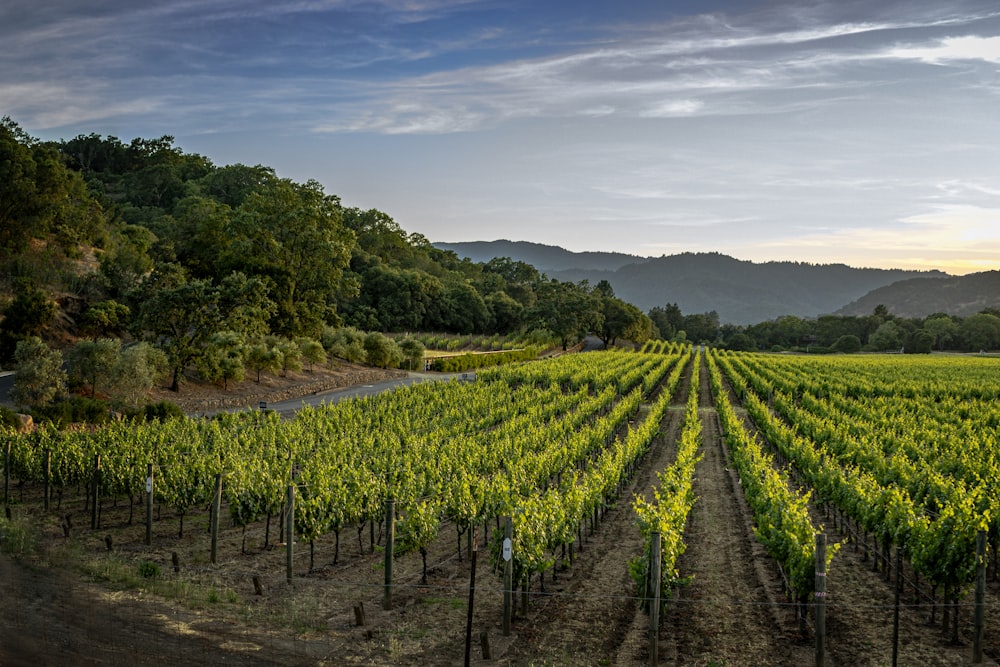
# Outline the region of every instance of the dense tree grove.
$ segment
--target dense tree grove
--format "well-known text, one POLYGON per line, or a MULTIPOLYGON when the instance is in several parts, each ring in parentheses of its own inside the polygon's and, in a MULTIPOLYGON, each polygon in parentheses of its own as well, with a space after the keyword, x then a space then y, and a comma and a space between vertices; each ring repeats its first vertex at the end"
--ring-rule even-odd
POLYGON ((708 344, 743 351, 797 351, 814 353, 871 351, 916 354, 947 350, 973 352, 1000 349, 1000 312, 989 309, 965 318, 938 313, 922 318, 901 318, 893 316, 884 306, 879 306, 868 316, 826 315, 810 319, 788 316, 748 326, 720 325, 714 312, 684 316, 674 303, 650 311, 649 318, 657 330, 654 336, 708 344))
POLYGON ((413 363, 414 347, 335 331, 395 333, 421 331, 463 334, 519 334, 541 329, 567 347, 592 331, 609 343, 626 338, 641 343, 655 332, 647 315, 616 298, 608 286, 552 281, 527 264, 506 259, 477 264, 433 247, 423 235, 407 233, 385 212, 347 207, 315 181, 296 183, 261 165, 214 166, 208 158, 179 150, 171 136, 128 141, 92 134, 57 142, 41 142, 29 136, 12 120, 4 117, 0 128, 0 364, 11 364, 18 342, 36 338, 64 351, 87 338, 70 356, 72 379, 95 395, 108 388, 111 368, 125 359, 144 364, 147 358, 126 351, 141 341, 162 353, 173 389, 179 390, 185 373, 193 371, 224 386, 238 379, 337 357, 384 366, 413 363))

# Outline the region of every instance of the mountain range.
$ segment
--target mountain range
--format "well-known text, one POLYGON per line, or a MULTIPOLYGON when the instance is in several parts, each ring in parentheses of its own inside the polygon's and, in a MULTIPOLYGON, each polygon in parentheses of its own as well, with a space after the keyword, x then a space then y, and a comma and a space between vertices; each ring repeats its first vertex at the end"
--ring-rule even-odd
POLYGON ((684 253, 654 258, 607 252, 575 253, 556 246, 503 240, 486 242, 434 243, 437 247, 481 263, 498 256, 529 263, 550 278, 576 282, 587 280, 593 285, 607 279, 618 297, 645 310, 675 302, 685 314, 717 311, 721 323, 752 324, 788 315, 810 318, 826 314, 868 314, 881 303, 892 313, 903 317, 922 317, 939 311, 964 316, 988 307, 1000 307, 1000 271, 957 277, 937 271, 915 271, 896 269, 855 268, 842 264, 814 264, 802 262, 749 262, 718 253, 684 253))

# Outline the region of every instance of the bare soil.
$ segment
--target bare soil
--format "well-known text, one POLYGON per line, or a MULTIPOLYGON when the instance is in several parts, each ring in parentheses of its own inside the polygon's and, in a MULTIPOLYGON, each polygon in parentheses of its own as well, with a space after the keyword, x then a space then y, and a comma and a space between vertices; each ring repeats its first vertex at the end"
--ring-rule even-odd
POLYGON ((394 369, 381 369, 335 360, 331 365, 318 365, 298 371, 289 371, 276 375, 262 373, 258 382, 255 374, 239 382, 229 382, 226 386, 202 381, 193 375, 186 376, 175 393, 166 387, 157 387, 149 394, 152 401, 167 401, 177 404, 188 414, 205 414, 227 409, 257 408, 262 401, 269 404, 342 388, 391 379, 405 377, 407 372, 394 369))
MULTIPOLYGON (((383 556, 377 529, 373 546, 368 526, 347 530, 316 542, 310 571, 310 544, 295 544, 292 584, 285 582, 285 546, 278 542, 277 518, 242 529, 225 527, 220 536, 217 564, 210 563, 207 511, 187 515, 183 540, 177 537, 179 520, 166 506, 157 512, 152 546, 145 546, 141 507, 103 506, 100 529, 91 529, 82 494, 71 489, 48 514, 42 513, 39 489, 13 487, 13 523, 31 534, 37 547, 18 558, 0 557, 0 665, 460 665, 464 659, 471 562, 467 539, 446 523, 427 556, 429 581, 421 584, 421 554, 411 552, 395 561, 391 609, 383 609, 383 556), (355 606, 363 606, 366 625, 356 625, 355 606), (263 586, 263 595, 255 595, 254 576, 263 586), (68 514, 71 525, 67 538, 63 528, 68 514), (180 566, 176 573, 171 563, 176 552, 180 566)), ((649 494, 658 482, 655 473, 671 463, 689 390, 698 391, 703 421, 703 459, 696 468, 695 503, 679 568, 688 579, 673 595, 659 629, 661 665, 814 665, 813 629, 801 633, 794 607, 786 602, 778 569, 752 536, 752 521, 720 437, 718 423, 704 375, 683 380, 659 437, 622 499, 608 509, 594 532, 588 531, 571 567, 546 572, 543 588, 534 580, 526 614, 518 613, 508 638, 501 633, 502 589, 486 546, 477 551, 470 663, 512 665, 643 665, 648 663, 648 616, 640 610, 626 564, 641 553, 642 543, 630 506, 633 494, 649 494), (486 661, 480 633, 486 634, 492 658, 486 661)), ((832 562, 829 580, 827 665, 891 665, 892 588, 849 543, 832 562)), ((963 609, 963 645, 953 646, 937 626, 928 625, 928 607, 908 606, 902 612, 899 665, 962 665, 972 663, 966 628, 972 611, 963 609)), ((240 401, 282 400, 245 386, 240 401)), ((479 529, 490 540, 499 527, 492 523, 479 529)), ((201 401, 222 400, 203 387, 201 401)), ((845 539, 831 527, 831 543, 845 539)), ((190 385, 180 393, 194 400, 190 385)), ((292 381, 282 391, 297 392, 292 381)))

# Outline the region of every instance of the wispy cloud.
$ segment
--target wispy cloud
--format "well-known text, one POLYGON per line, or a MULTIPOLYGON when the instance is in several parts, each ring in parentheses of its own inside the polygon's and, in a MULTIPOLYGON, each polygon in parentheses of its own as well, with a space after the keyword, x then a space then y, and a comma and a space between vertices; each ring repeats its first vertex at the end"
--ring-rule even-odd
POLYGON ((948 37, 929 45, 910 46, 890 48, 886 53, 888 57, 919 60, 930 64, 941 64, 954 61, 982 61, 1000 64, 1000 36, 994 37, 983 37, 971 35, 958 37, 948 37))

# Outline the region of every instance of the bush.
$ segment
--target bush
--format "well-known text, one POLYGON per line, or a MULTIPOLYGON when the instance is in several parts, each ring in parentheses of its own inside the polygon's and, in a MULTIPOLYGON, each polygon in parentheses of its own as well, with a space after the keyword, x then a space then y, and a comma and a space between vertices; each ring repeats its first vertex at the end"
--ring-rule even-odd
POLYGON ((4 406, 0 406, 0 428, 7 427, 16 429, 20 428, 21 422, 16 412, 4 406))
POLYGON ((144 407, 142 413, 143 418, 147 421, 154 421, 165 422, 174 419, 184 418, 185 415, 182 409, 177 405, 168 401, 160 401, 160 402, 149 404, 144 407))
POLYGON ((143 560, 138 564, 138 572, 140 576, 147 579, 159 577, 161 572, 159 565, 151 561, 143 560))
POLYGON ((107 402, 87 397, 75 396, 67 400, 48 406, 39 406, 32 409, 31 414, 35 422, 49 422, 61 429, 73 423, 102 424, 109 422, 110 412, 107 402))
POLYGON ((833 352, 848 353, 854 353, 859 352, 862 348, 862 344, 859 337, 854 335, 843 335, 835 341, 831 348, 833 352))
POLYGON ((321 343, 331 358, 339 358, 354 363, 362 363, 365 359, 365 351, 364 344, 365 334, 356 329, 349 327, 336 328, 326 327, 321 336, 321 343))
POLYGON ((366 354, 366 360, 369 365, 381 368, 398 368, 403 360, 403 353, 394 341, 380 333, 373 332, 366 335, 364 339, 364 347, 366 354))

